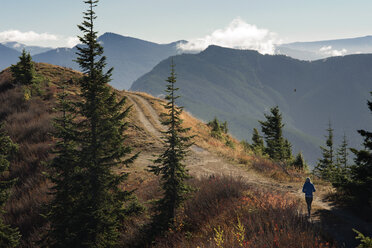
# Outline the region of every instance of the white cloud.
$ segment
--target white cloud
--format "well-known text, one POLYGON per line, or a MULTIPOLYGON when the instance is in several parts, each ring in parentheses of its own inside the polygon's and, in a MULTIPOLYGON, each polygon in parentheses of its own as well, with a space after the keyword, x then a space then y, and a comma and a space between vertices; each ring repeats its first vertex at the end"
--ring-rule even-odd
POLYGON ((347 52, 348 51, 344 48, 340 50, 333 49, 332 51, 332 46, 324 46, 319 49, 319 51, 320 53, 328 56, 342 56, 346 54, 347 52))
POLYGON ((80 41, 78 37, 69 37, 65 40, 67 40, 67 47, 71 47, 70 48, 75 46, 80 43, 80 41))
POLYGON ((46 33, 37 33, 33 31, 22 32, 18 30, 8 30, 0 32, 0 42, 8 42, 12 41, 22 43, 28 45, 46 46, 51 47, 59 47, 63 46, 72 47, 79 43, 78 37, 67 37, 59 35, 46 33))
POLYGON ((6 31, 0 32, 0 41, 6 42, 9 41, 25 42, 44 41, 54 41, 58 39, 56 35, 45 33, 43 33, 39 34, 33 31, 23 32, 22 32, 18 30, 8 30, 6 31))
POLYGON ((179 44, 179 49, 187 51, 200 51, 206 49, 210 45, 215 45, 232 48, 241 49, 249 49, 256 50, 264 54, 274 54, 275 50, 275 44, 279 43, 279 41, 276 34, 266 29, 261 29, 254 25, 247 23, 240 18, 235 18, 229 25, 223 29, 216 29, 213 33, 202 38, 193 39, 188 42, 183 44, 179 44))

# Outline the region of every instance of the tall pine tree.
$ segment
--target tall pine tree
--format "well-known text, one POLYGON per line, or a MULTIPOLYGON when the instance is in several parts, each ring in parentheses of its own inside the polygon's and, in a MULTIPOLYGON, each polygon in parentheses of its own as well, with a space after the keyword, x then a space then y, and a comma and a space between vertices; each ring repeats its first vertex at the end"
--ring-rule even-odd
POLYGON ((161 185, 165 195, 157 203, 156 208, 158 213, 154 218, 154 224, 153 228, 161 232, 166 230, 173 225, 176 212, 176 209, 182 204, 191 188, 184 181, 190 177, 183 161, 187 153, 188 148, 193 144, 191 142, 192 136, 186 136, 186 134, 191 128, 182 128, 182 119, 180 118, 183 108, 181 107, 177 107, 175 101, 179 96, 175 95, 178 88, 175 87, 176 80, 175 67, 172 59, 171 69, 171 73, 167 80, 166 97, 167 102, 164 106, 167 112, 163 114, 165 120, 161 123, 169 128, 164 133, 163 131, 166 151, 154 161, 155 165, 150 166, 150 171, 157 175, 161 175, 161 185))
POLYGON ((85 34, 79 38, 82 45, 78 47, 77 60, 84 74, 79 83, 81 100, 73 103, 73 109, 70 104, 64 104, 62 98, 61 103, 62 117, 56 122, 59 127, 57 137, 61 140, 57 147, 57 155, 52 165, 57 172, 53 181, 57 185, 53 188, 55 197, 50 215, 54 237, 53 247, 114 247, 118 245, 121 225, 121 221, 131 212, 139 210, 135 205, 128 205, 128 201, 133 197, 132 193, 121 189, 120 186, 127 177, 126 173, 117 174, 112 171, 120 165, 127 165, 135 159, 136 155, 124 160, 121 159, 131 153, 131 149, 124 145, 125 136, 123 134, 128 124, 124 120, 131 108, 123 109, 126 98, 117 100, 117 96, 108 85, 111 76, 112 68, 105 73, 106 59, 103 55, 103 48, 97 41, 97 34, 94 30, 94 21, 96 17, 94 10, 99 0, 87 0, 88 9, 84 14, 84 22, 77 27, 85 34), (66 211, 65 217, 61 214, 66 211))
POLYGON ((10 69, 13 75, 15 83, 22 85, 28 85, 32 84, 35 74, 34 64, 33 64, 31 55, 25 51, 25 49, 24 48, 20 57, 19 56, 19 61, 16 65, 12 65, 10 69))
POLYGON ((73 103, 68 100, 68 95, 65 91, 66 86, 64 85, 59 88, 62 92, 58 94, 59 103, 55 109, 61 114, 54 119, 54 136, 57 140, 54 151, 56 155, 50 166, 51 172, 48 177, 54 185, 50 188, 51 194, 55 196, 50 204, 50 212, 48 216, 51 226, 47 237, 43 239, 45 247, 74 247, 75 244, 80 244, 79 240, 80 224, 81 219, 78 217, 81 210, 79 205, 82 201, 83 197, 81 189, 83 182, 83 171, 78 162, 79 151, 77 147, 77 130, 75 117, 77 113, 73 103))
POLYGON ((322 152, 322 157, 318 162, 315 168, 314 169, 314 173, 316 174, 323 179, 326 180, 332 181, 334 178, 335 169, 333 138, 333 129, 331 123, 332 122, 329 122, 327 130, 328 134, 326 137, 326 147, 321 146, 320 148, 322 152))
POLYGON ((282 122, 282 115, 280 114, 279 107, 277 106, 270 109, 271 115, 265 115, 267 121, 258 121, 261 125, 261 130, 264 135, 264 138, 266 142, 265 154, 266 152, 272 160, 279 161, 287 160, 291 157, 288 156, 291 154, 289 142, 284 139, 282 134, 282 130, 284 126, 282 122))
POLYGON ((9 166, 9 159, 12 152, 16 149, 16 145, 12 143, 12 142, 9 136, 8 137, 1 122, 0 124, 0 247, 8 248, 9 247, 17 247, 19 243, 20 236, 19 232, 15 229, 4 223, 3 217, 5 213, 4 206, 8 199, 10 190, 15 180, 5 180, 5 174, 8 170, 9 166))

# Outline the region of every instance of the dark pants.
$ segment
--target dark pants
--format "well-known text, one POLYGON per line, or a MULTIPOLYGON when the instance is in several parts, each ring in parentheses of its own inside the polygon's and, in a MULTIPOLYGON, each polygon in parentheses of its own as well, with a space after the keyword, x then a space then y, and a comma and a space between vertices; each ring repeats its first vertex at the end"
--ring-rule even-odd
POLYGON ((309 217, 310 215, 311 210, 311 206, 313 199, 313 197, 305 197, 306 203, 307 203, 308 211, 309 217))

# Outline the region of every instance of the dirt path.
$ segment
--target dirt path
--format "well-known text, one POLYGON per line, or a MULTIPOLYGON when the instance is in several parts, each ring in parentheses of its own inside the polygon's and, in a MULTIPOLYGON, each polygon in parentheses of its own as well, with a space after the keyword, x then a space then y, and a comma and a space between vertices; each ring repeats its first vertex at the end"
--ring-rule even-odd
MULTIPOLYGON (((236 177, 242 177, 249 183, 262 185, 273 186, 273 181, 262 176, 253 171, 247 173, 247 170, 227 162, 217 156, 197 145, 193 145, 190 150, 190 154, 187 158, 186 163, 191 175, 197 177, 215 175, 230 175, 236 177)), ((160 141, 161 139, 161 131, 164 131, 164 127, 161 125, 158 114, 147 100, 140 96, 132 94, 128 97, 132 100, 137 111, 138 117, 148 132, 154 136, 160 141), (151 123, 156 123, 158 127, 156 127, 151 123), (162 130, 158 130, 160 126, 162 130), (141 108, 147 108, 145 110, 141 108), (147 113, 147 116, 144 114, 147 113)))
MULTIPOLYGON (((235 177, 240 177, 248 183, 259 187, 282 192, 289 193, 302 200, 304 197, 302 191, 302 185, 298 183, 280 183, 272 179, 263 176, 252 170, 243 169, 236 165, 229 162, 197 145, 193 145, 186 161, 187 167, 191 175, 195 177, 214 175, 227 175, 235 177)), ((313 211, 314 213, 309 221, 321 227, 329 233, 340 244, 340 247, 355 247, 354 233, 350 230, 353 228, 363 231, 368 230, 372 230, 372 225, 346 211, 338 209, 329 202, 325 201, 324 199, 328 189, 320 187, 314 198, 313 205, 313 211)), ((133 103, 140 121, 149 134, 153 136, 158 142, 162 142, 161 137, 161 131, 165 130, 160 121, 157 113, 151 105, 144 97, 134 94, 128 94, 128 96, 133 103)), ((147 153, 142 153, 135 163, 137 166, 144 167, 150 164, 149 159, 153 158, 153 154, 147 153)))

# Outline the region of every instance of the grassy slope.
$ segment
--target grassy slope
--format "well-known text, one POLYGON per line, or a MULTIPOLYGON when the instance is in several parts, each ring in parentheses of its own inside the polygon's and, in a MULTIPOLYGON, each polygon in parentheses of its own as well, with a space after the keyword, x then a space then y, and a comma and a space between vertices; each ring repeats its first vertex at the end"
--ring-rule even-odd
MULTIPOLYGON (((6 207, 7 212, 6 221, 14 226, 19 227, 23 236, 22 243, 24 247, 34 247, 34 242, 38 240, 44 231, 47 225, 46 221, 41 217, 42 207, 48 200, 47 189, 49 185, 42 174, 45 170, 44 163, 50 160, 52 156, 50 152, 53 146, 53 140, 50 135, 52 129, 51 120, 56 113, 53 111, 59 84, 70 81, 68 90, 73 96, 79 92, 75 82, 83 74, 62 67, 39 63, 36 68, 41 84, 41 94, 32 96, 30 100, 26 100, 24 96, 24 89, 19 86, 12 86, 11 82, 12 78, 9 70, 1 71, 0 79, 0 120, 6 122, 6 127, 11 137, 19 146, 19 152, 12 163, 8 177, 18 177, 18 181, 12 192, 12 196, 6 207)), ((235 138, 230 137, 234 144, 235 149, 228 148, 223 141, 214 139, 209 136, 209 129, 205 124, 184 112, 185 126, 193 126, 192 133, 197 134, 196 143, 203 148, 220 155, 233 162, 248 165, 255 165, 255 159, 250 152, 246 153, 235 138)), ((137 193, 142 202, 150 201, 160 195, 156 190, 157 181, 142 168, 133 167, 126 170, 132 173, 129 181, 123 186, 131 188, 138 188, 137 193)), ((153 140, 143 128, 136 115, 132 110, 129 119, 130 124, 127 132, 128 138, 127 142, 138 151, 157 151, 162 150, 155 145, 153 140)), ((276 170, 279 174, 283 174, 279 167, 268 162, 266 166, 261 165, 258 169, 271 176, 276 170)), ((226 222, 231 216, 223 214, 226 209, 217 211, 217 215, 205 217, 207 218, 222 214, 219 218, 215 219, 215 226, 226 222)), ((154 108, 158 111, 162 111, 162 100, 141 94, 152 102, 154 108)), ((203 230, 213 236, 213 229, 207 229, 208 221, 200 223, 200 228, 195 230, 195 234, 203 230)), ((232 212, 248 192, 244 190, 234 203, 228 206, 232 212)), ((133 228, 126 231, 134 237, 139 230, 137 224, 133 228)), ((145 216, 137 217, 137 223, 146 223, 149 218, 145 216)), ((314 235, 312 229, 304 229, 310 236, 314 235)), ((211 203, 207 212, 212 211, 215 203, 211 203)), ((199 185, 204 185, 206 179, 195 183, 199 185)), ((131 94, 126 92, 118 92, 122 95, 131 94)), ((179 233, 183 233, 187 229, 182 229, 179 233)), ((249 210, 244 216, 248 218, 249 210)), ((260 208, 259 204, 254 206, 260 208)), ((276 237, 272 236, 271 241, 276 237)))

